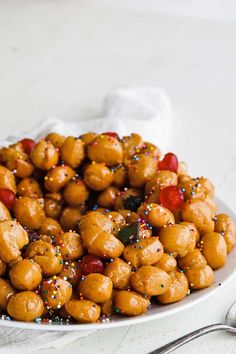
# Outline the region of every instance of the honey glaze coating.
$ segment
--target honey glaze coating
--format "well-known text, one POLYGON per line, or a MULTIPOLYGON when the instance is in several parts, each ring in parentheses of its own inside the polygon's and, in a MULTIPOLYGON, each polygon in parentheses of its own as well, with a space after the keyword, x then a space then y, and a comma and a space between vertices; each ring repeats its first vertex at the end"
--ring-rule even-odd
POLYGON ((109 321, 109 316, 140 316, 146 314, 151 306, 165 305, 181 301, 193 291, 199 291, 214 284, 214 271, 226 265, 228 255, 236 246, 236 226, 232 217, 223 213, 218 213, 214 187, 207 177, 192 177, 187 170, 187 165, 172 152, 162 154, 158 146, 135 133, 122 137, 112 130, 101 133, 88 132, 77 136, 70 136, 50 131, 41 141, 25 138, 7 147, 0 148, 0 307, 3 317, 19 321, 45 323, 96 323, 109 321))

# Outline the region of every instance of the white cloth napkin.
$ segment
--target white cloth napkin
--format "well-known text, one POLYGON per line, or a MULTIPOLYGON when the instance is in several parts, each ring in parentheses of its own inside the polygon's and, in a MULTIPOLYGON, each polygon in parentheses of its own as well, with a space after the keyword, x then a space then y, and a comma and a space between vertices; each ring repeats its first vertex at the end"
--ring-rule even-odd
MULTIPOLYGON (((75 121, 65 121, 55 118, 50 118, 46 119, 39 124, 33 130, 25 132, 19 132, 19 136, 10 136, 5 140, 0 142, 1 146, 6 145, 23 137, 31 137, 35 139, 43 137, 49 132, 57 132, 66 135, 73 135, 77 136, 89 131, 100 132, 111 131, 115 131, 122 135, 127 135, 133 132, 140 133, 145 139, 158 145, 164 152, 171 137, 171 106, 168 98, 166 94, 162 89, 147 87, 135 87, 115 90, 108 95, 104 101, 104 112, 102 117, 91 119, 79 119, 75 121)), ((53 347, 60 347, 89 334, 94 331, 67 331, 63 332, 53 331, 27 330, 0 326, 0 354, 11 353, 28 353, 34 350, 53 347)))

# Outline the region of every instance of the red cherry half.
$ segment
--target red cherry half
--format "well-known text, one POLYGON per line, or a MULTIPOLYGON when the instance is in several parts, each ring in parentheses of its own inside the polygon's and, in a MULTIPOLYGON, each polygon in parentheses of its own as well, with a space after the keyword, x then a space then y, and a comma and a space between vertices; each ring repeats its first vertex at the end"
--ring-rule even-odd
POLYGON ((33 149, 36 144, 35 141, 31 139, 25 138, 26 139, 22 139, 20 142, 22 146, 25 153, 29 155, 33 149))
POLYGON ((172 153, 167 153, 161 161, 159 161, 158 165, 158 169, 161 170, 169 170, 173 172, 177 173, 178 169, 178 160, 176 155, 172 153))
POLYGON ((171 211, 173 211, 173 212, 181 209, 183 205, 184 201, 184 195, 180 188, 179 188, 175 186, 169 186, 160 190, 159 198, 160 202, 163 206, 167 208, 171 211))
POLYGON ((103 273, 104 269, 104 265, 102 260, 98 256, 92 255, 87 255, 83 257, 81 264, 82 273, 83 275, 87 275, 91 273, 103 273))
POLYGON ((107 132, 103 133, 103 135, 107 135, 111 137, 118 138, 118 134, 114 132, 107 132))
POLYGON ((0 188, 0 201, 10 210, 12 210, 14 205, 15 199, 15 195, 13 191, 9 189, 5 188, 0 188))

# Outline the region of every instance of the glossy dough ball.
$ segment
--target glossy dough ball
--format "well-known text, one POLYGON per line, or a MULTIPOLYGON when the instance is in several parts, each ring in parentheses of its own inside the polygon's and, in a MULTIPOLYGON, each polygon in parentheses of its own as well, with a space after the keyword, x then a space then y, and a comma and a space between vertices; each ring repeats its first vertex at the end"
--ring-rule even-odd
POLYGON ((113 166, 122 163, 123 157, 123 151, 122 146, 118 139, 115 137, 110 136, 101 134, 102 135, 98 135, 94 140, 93 138, 92 142, 88 145, 87 150, 88 156, 91 161, 95 161, 97 163, 104 163, 108 166, 113 166))
POLYGON ((212 269, 209 265, 204 266, 206 267, 198 268, 193 268, 193 267, 186 270, 185 274, 188 280, 189 285, 191 289, 203 289, 208 287, 211 286, 214 280, 214 273, 212 269))
POLYGON ((78 300, 74 299, 69 301, 65 304, 65 308, 69 315, 71 316, 77 321, 81 323, 92 323, 98 321, 100 314, 100 306, 98 306, 95 302, 87 300, 78 300))
POLYGON ((55 309, 59 308, 69 301, 72 295, 72 288, 71 284, 67 281, 57 276, 53 277, 43 281, 41 291, 42 296, 46 305, 53 309, 55 309))
POLYGON ((104 275, 105 275, 111 279, 113 284, 114 288, 119 289, 127 289, 129 286, 130 277, 132 273, 131 268, 126 262, 119 258, 118 258, 108 264, 104 271, 104 275))
POLYGON ((210 233, 208 233, 203 236, 201 240, 201 242, 202 252, 207 261, 207 262, 213 269, 217 269, 223 267, 226 261, 227 255, 227 246, 223 236, 221 234, 214 232, 210 233))
POLYGON ((20 196, 25 197, 38 198, 42 198, 43 195, 42 192, 40 185, 34 178, 29 177, 21 180, 17 186, 17 194, 20 196))
POLYGON ((143 295, 152 296, 159 295, 166 292, 169 287, 171 283, 171 279, 170 277, 165 271, 153 266, 147 265, 139 268, 136 272, 132 274, 131 279, 130 278, 132 288, 133 288, 137 291, 143 295))
POLYGON ((215 215, 214 214, 208 206, 204 202, 200 200, 191 199, 186 201, 183 207, 182 212, 182 216, 184 221, 190 222, 195 224, 201 234, 203 234, 214 231, 214 223, 213 219, 215 215))
POLYGON ((176 270, 177 266, 177 262, 176 259, 172 256, 166 253, 164 253, 158 262, 153 265, 163 270, 168 273, 173 271, 176 270))
POLYGON ((12 316, 15 320, 28 322, 32 321, 36 318, 41 317, 44 311, 44 306, 43 301, 40 296, 31 291, 23 291, 11 296, 7 306, 7 310, 10 316, 12 316))
POLYGON ((38 229, 41 225, 45 217, 45 214, 43 208, 44 206, 41 200, 28 197, 23 197, 16 200, 14 206, 14 214, 16 218, 20 223, 22 225, 29 229, 38 229))
POLYGON ((103 190, 110 186, 113 180, 113 175, 111 171, 110 171, 108 167, 106 167, 104 163, 92 163, 86 167, 84 175, 84 180, 88 187, 92 189, 92 190, 99 191, 103 190))
POLYGON ((63 262, 59 249, 55 248, 54 246, 47 242, 42 240, 38 240, 29 244, 26 251, 26 257, 33 259, 33 261, 39 264, 41 268, 44 275, 47 276, 51 276, 57 274, 61 271, 63 266, 63 262))
POLYGON ((17 259, 20 255, 20 251, 24 246, 28 244, 29 241, 27 233, 24 229, 18 222, 9 220, 3 220, 5 221, 0 221, 0 256, 1 260, 7 263, 8 263, 17 259))
POLYGON ((82 241, 80 235, 75 232, 67 232, 65 233, 57 234, 55 237, 55 242, 58 247, 59 247, 60 251, 61 254, 64 260, 74 260, 80 258, 84 253, 84 249, 82 243, 82 241))
POLYGON ((49 170, 54 166, 57 164, 59 156, 57 151, 53 145, 50 141, 42 140, 40 142, 36 144, 30 155, 31 159, 36 167, 37 167, 44 170, 49 170))
MULTIPOLYGON (((174 224, 167 227, 162 227, 159 233, 160 240, 163 246, 165 251, 174 255, 175 257, 179 255, 180 257, 185 255, 188 251, 189 244, 190 240, 190 233, 188 227, 184 225, 178 224, 174 224)), ((193 246, 193 250, 195 248, 196 240, 193 246)))
POLYGON ((147 312, 148 307, 150 306, 150 302, 148 298, 145 298, 136 292, 132 291, 120 290, 115 293, 115 297, 114 301, 115 307, 115 312, 121 314, 121 315, 134 316, 138 316, 143 314, 147 312))
POLYGON ((144 265, 151 265, 157 263, 161 258, 163 254, 163 247, 158 237, 150 237, 150 238, 139 240, 141 241, 136 244, 128 245, 125 249, 123 254, 126 261, 126 262, 130 262, 133 267, 137 268, 144 265))
POLYGON ((143 187, 148 180, 154 176, 157 171, 157 160, 151 156, 149 155, 144 155, 142 154, 137 157, 135 161, 128 165, 128 174, 130 185, 133 187, 139 187, 137 188, 143 187))
POLYGON ((60 225, 55 219, 51 218, 45 218, 39 229, 39 233, 42 235, 54 236, 63 232, 61 227, 60 225))
POLYGON ((89 190, 85 184, 82 180, 77 180, 73 182, 70 182, 66 187, 63 194, 65 200, 68 204, 69 206, 76 207, 80 205, 86 201, 88 199, 89 195, 89 190))
POLYGON ((179 301, 185 298, 188 293, 189 290, 188 283, 186 276, 182 273, 178 271, 174 271, 170 273, 169 274, 171 278, 171 283, 169 287, 166 292, 162 294, 157 296, 157 300, 161 303, 163 304, 167 304, 179 301))
POLYGON ((113 287, 111 279, 101 274, 97 273, 92 273, 84 277, 84 279, 80 281, 78 290, 80 295, 84 298, 93 301, 97 303, 103 303, 107 301, 111 298, 112 292, 112 287, 113 287))
POLYGON ((61 165, 54 168, 50 170, 47 174, 45 178, 45 188, 51 192, 57 192, 62 188, 66 186, 75 175, 76 174, 74 170, 70 167, 65 165, 61 165))
POLYGON ((84 158, 84 144, 82 140, 78 138, 70 136, 68 136, 65 140, 63 144, 60 149, 61 153, 62 160, 68 165, 73 168, 77 168, 80 165, 84 158))
POLYGON ((60 217, 60 223, 64 231, 68 231, 75 230, 77 227, 82 217, 82 214, 79 208, 71 207, 66 207, 62 212, 62 213, 60 217))
POLYGON ((151 226, 160 228, 175 223, 175 220, 173 214, 166 208, 154 203, 144 203, 137 211, 140 216, 151 225, 151 226))
POLYGON ((36 288, 41 283, 42 279, 42 272, 40 266, 32 260, 29 260, 25 259, 16 263, 11 269, 9 273, 10 278, 11 282, 16 289, 21 290, 32 290, 36 288))

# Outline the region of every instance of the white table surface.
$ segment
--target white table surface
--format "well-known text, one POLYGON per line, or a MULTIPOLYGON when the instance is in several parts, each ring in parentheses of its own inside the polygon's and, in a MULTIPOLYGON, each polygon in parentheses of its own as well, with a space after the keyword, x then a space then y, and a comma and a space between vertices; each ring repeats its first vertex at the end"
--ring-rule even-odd
MULTIPOLYGON (((66 119, 75 119, 79 116, 89 117, 99 114, 104 96, 113 88, 131 85, 156 85, 166 89, 173 103, 175 136, 168 150, 174 150, 184 160, 188 161, 191 174, 208 176, 215 183, 217 192, 232 208, 236 209, 236 94, 236 2, 216 0, 118 0, 56 0, 0 0, 0 138, 21 129, 33 127, 42 119, 51 115, 66 119)), ((211 300, 170 318, 125 328, 100 331, 58 350, 53 349, 34 352, 48 354, 81 353, 92 354, 96 353, 143 354, 189 331, 210 323, 222 321, 227 308, 236 298, 236 278, 211 300)), ((222 333, 216 333, 202 338, 180 349, 175 353, 235 353, 235 337, 222 333)))

